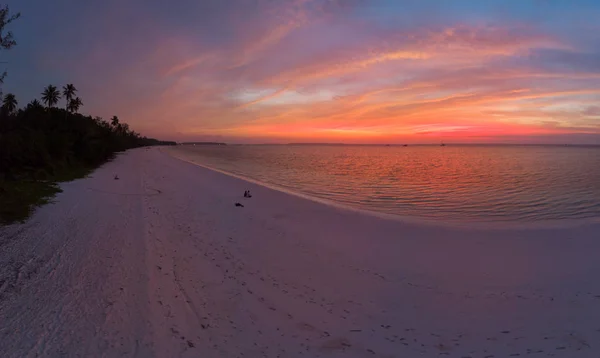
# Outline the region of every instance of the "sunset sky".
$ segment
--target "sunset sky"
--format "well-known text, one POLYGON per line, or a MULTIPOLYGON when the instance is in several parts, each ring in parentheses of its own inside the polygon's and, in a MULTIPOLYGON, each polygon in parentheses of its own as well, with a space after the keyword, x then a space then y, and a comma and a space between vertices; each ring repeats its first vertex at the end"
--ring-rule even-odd
POLYGON ((0 55, 9 73, 2 90, 15 93, 21 106, 39 96, 45 85, 75 83, 85 105, 81 112, 108 118, 115 114, 141 134, 176 140, 214 140, 245 143, 272 142, 420 143, 459 142, 600 143, 600 4, 595 1, 539 0, 500 1, 355 0, 84 0, 14 0, 6 2, 13 12, 21 12, 23 17, 11 26, 19 46, 0 55))

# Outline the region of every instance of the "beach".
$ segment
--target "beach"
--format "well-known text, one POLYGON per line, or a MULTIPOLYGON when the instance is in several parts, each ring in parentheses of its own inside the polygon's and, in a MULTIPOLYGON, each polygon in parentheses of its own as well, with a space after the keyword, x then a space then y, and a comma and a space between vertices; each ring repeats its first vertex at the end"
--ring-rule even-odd
POLYGON ((453 227, 386 219, 309 200, 189 163, 171 155, 168 147, 130 149, 86 178, 60 185, 63 190, 51 204, 39 208, 27 223, 0 227, 0 357, 69 356, 190 357, 506 357, 515 356, 600 357, 600 225, 523 229, 453 227), (243 198, 244 190, 250 190, 253 198, 243 198))

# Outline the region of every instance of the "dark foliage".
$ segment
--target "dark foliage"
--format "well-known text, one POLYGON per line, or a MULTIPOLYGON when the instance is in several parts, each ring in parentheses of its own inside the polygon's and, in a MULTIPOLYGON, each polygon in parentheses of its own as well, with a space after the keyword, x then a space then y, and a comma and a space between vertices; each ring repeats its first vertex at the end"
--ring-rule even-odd
POLYGON ((52 108, 46 109, 34 103, 12 115, 6 113, 0 114, 0 179, 10 180, 19 178, 40 179, 51 178, 65 171, 70 171, 75 168, 93 168, 112 158, 116 152, 142 146, 174 144, 143 137, 132 131, 124 124, 119 123, 114 126, 100 119, 75 113, 70 113, 63 109, 52 108))
MULTIPOLYGON (((8 93, 1 98, 0 117, 0 224, 26 219, 33 207, 46 203, 60 189, 54 182, 74 179, 84 176, 94 168, 110 159, 118 152, 137 147, 155 145, 176 144, 172 142, 165 142, 143 137, 130 130, 128 125, 120 122, 115 115, 109 124, 98 117, 85 116, 77 113, 83 105, 83 101, 76 95, 77 90, 73 84, 67 84, 62 89, 62 96, 66 101, 63 109, 55 108, 61 98, 61 93, 56 86, 48 85, 40 95, 45 107, 38 100, 34 100, 22 109, 17 109, 19 104, 14 94, 8 93)), ((8 50, 17 44, 11 32, 5 29, 8 24, 19 18, 20 14, 11 15, 7 6, 0 6, 0 49, 8 50)), ((2 72, 0 78, 0 85, 6 73, 2 72)))
MULTIPOLYGON (((0 49, 4 49, 8 50, 17 44, 11 31, 6 31, 5 28, 9 24, 20 17, 20 13, 15 14, 11 16, 8 6, 4 5, 4 6, 0 5, 0 49)), ((2 83, 6 75, 6 71, 0 73, 0 83, 2 83)))
POLYGON ((158 145, 171 145, 175 143, 143 137, 128 129, 127 125, 114 120, 115 126, 101 119, 70 112, 64 109, 42 107, 40 102, 34 100, 23 109, 16 111, 4 110, 0 112, 0 224, 26 220, 34 207, 47 203, 55 193, 60 191, 55 182, 77 179, 84 176, 98 166, 114 157, 115 153, 136 147, 158 145))

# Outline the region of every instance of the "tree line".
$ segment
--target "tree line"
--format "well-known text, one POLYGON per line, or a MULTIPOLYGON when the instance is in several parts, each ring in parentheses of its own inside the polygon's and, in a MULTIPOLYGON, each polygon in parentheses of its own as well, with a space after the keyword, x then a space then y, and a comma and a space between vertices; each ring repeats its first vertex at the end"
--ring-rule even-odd
MULTIPOLYGON (((115 116, 110 121, 78 113, 84 102, 77 94, 77 88, 72 84, 67 84, 60 89, 51 84, 42 90, 40 100, 34 99, 21 109, 15 95, 11 93, 2 96, 1 89, 0 94, 2 101, 0 109, 0 180, 10 180, 14 178, 30 178, 51 177, 59 172, 79 167, 94 167, 113 157, 116 152, 142 146, 162 144, 175 144, 144 137, 132 130, 115 116), (64 104, 61 108, 57 107, 62 97, 64 104)), ((8 50, 17 45, 13 33, 5 30, 7 26, 20 17, 19 13, 11 15, 8 6, 0 6, 0 49, 8 50)), ((0 82, 2 84, 7 72, 0 74, 0 82)))
POLYGON ((8 179, 22 177, 39 178, 51 177, 57 173, 75 167, 94 167, 112 158, 117 152, 141 146, 175 144, 144 137, 132 130, 115 115, 108 122, 101 118, 77 113, 84 102, 77 95, 77 88, 72 84, 67 84, 62 89, 62 94, 55 85, 48 85, 41 94, 41 102, 35 98, 23 108, 18 108, 18 102, 15 95, 11 93, 4 95, 0 109, 0 179, 8 179), (62 97, 66 100, 63 108, 56 107, 62 97))
MULTIPOLYGON (((0 89, 0 224, 24 220, 35 206, 45 203, 60 189, 55 183, 59 181, 74 179, 82 176, 114 157, 117 152, 138 147, 156 145, 171 145, 176 143, 162 141, 142 136, 131 129, 116 116, 108 120, 78 113, 84 103, 77 93, 77 88, 72 84, 67 84, 61 90, 52 84, 43 89, 39 99, 34 99, 21 108, 16 96, 12 93, 3 94, 0 89), (65 102, 57 107, 63 98, 65 102)), ((0 50, 8 50, 17 44, 11 32, 5 30, 7 25, 19 18, 19 14, 11 15, 7 6, 0 6, 0 50)), ((7 73, 0 74, 1 85, 7 73)))

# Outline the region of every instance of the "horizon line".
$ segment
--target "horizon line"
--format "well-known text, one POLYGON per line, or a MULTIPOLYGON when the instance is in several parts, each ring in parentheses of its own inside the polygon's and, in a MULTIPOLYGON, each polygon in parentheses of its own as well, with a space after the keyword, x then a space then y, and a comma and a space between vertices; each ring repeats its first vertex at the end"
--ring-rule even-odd
POLYGON ((591 144, 555 143, 510 143, 500 142, 464 143, 460 142, 452 143, 373 143, 343 143, 321 142, 297 142, 275 143, 244 143, 226 142, 204 141, 187 141, 183 142, 175 141, 178 145, 191 145, 195 144, 206 145, 240 145, 255 146, 276 145, 287 146, 300 145, 312 145, 335 146, 418 146, 543 146, 566 147, 600 147, 600 143, 596 144, 591 144))

